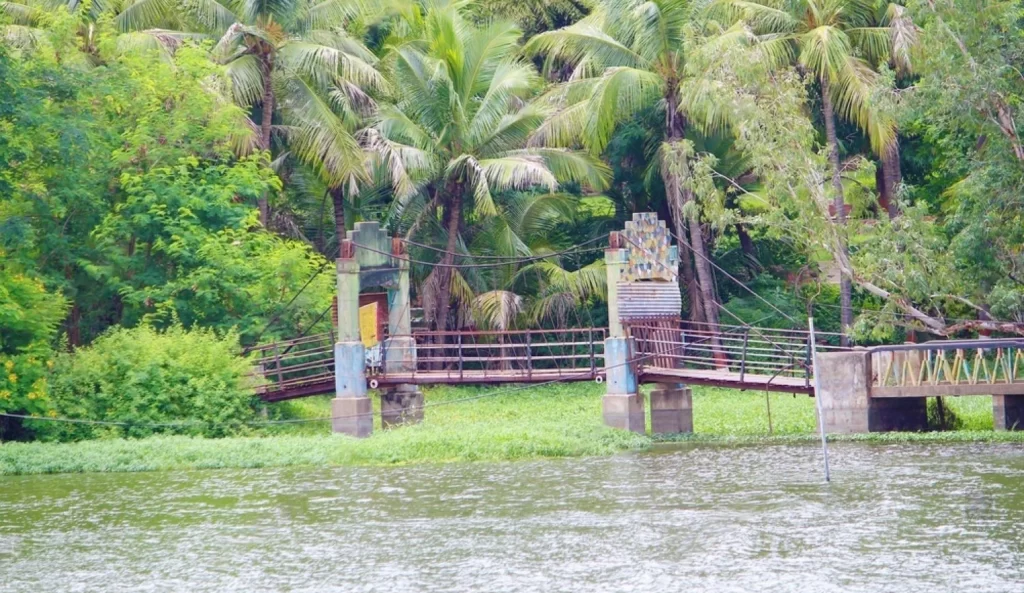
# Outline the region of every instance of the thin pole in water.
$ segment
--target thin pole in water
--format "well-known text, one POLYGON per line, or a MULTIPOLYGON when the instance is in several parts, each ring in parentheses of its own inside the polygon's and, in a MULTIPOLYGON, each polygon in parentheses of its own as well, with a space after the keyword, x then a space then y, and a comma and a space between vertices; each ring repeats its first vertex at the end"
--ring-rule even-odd
POLYGON ((817 372, 818 366, 814 323, 813 316, 808 316, 809 334, 812 356, 812 367, 814 371, 815 398, 819 429, 821 438, 824 466, 825 481, 830 483, 830 475, 829 458, 823 414, 821 405, 820 388, 820 378, 817 372))

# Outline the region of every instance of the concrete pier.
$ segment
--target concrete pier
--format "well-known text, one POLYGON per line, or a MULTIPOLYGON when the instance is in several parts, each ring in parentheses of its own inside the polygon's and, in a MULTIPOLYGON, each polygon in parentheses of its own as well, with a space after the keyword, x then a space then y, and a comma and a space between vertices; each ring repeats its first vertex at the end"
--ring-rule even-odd
POLYGON ((408 385, 401 385, 393 389, 386 390, 381 392, 381 417, 382 427, 387 428, 408 424, 421 422, 424 417, 424 397, 422 392, 414 386, 408 385))
POLYGON ((368 397, 336 397, 331 401, 332 431, 336 433, 341 433, 360 438, 366 438, 372 434, 373 424, 373 415, 372 400, 368 397))
POLYGON ((338 334, 334 349, 335 375, 335 398, 332 402, 332 431, 362 438, 371 436, 373 427, 372 402, 368 396, 365 371, 366 363, 365 347, 360 338, 358 323, 359 274, 360 266, 354 258, 338 258, 337 263, 338 334))
POLYGON ((370 436, 373 426, 372 402, 367 393, 365 373, 365 346, 360 342, 340 342, 335 344, 335 386, 336 396, 332 403, 332 432, 339 432, 362 438, 370 436))
POLYGON ((640 433, 646 433, 646 415, 643 395, 639 394, 637 376, 629 357, 632 350, 631 339, 623 337, 610 337, 605 340, 606 393, 603 397, 602 406, 605 424, 612 427, 640 433))
POLYGON ((870 393, 872 373, 869 351, 856 350, 848 352, 823 353, 818 355, 818 365, 815 371, 818 375, 821 389, 815 396, 820 398, 825 431, 831 434, 897 431, 920 431, 927 430, 926 397, 896 398, 871 398, 870 393))
POLYGON ((676 384, 658 384, 650 395, 651 423, 651 434, 668 434, 693 433, 692 398, 692 390, 684 385, 676 384))
POLYGON ((992 399, 994 423, 994 429, 1002 431, 1009 430, 1024 430, 1024 395, 993 395, 992 399))
POLYGON ((643 395, 635 394, 606 394, 602 399, 603 420, 607 426, 642 434, 646 433, 646 418, 644 400, 643 395))

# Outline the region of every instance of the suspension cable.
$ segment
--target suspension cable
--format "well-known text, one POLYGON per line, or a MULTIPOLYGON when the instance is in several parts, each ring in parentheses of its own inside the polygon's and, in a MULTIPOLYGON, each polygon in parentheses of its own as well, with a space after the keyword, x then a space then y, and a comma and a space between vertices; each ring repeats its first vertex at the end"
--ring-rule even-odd
MULTIPOLYGON (((792 323, 799 324, 796 320, 784 312, 772 303, 760 295, 741 281, 718 265, 708 257, 694 249, 690 249, 691 252, 697 255, 746 291, 764 303, 770 308, 783 317, 792 323)), ((676 240, 678 244, 682 240, 669 229, 669 232, 676 240)))
POLYGON ((548 254, 532 256, 501 262, 484 263, 446 264, 439 262, 429 262, 405 256, 396 255, 392 253, 362 245, 355 245, 359 249, 364 249, 373 253, 384 255, 402 261, 433 267, 460 269, 481 268, 494 268, 547 259, 561 254, 576 253, 585 253, 604 250, 604 247, 593 247, 585 249, 578 249, 584 245, 603 238, 599 237, 582 244, 574 246, 568 250, 554 254, 548 254))
MULTIPOLYGON (((418 247, 430 250, 442 254, 452 255, 458 257, 478 259, 509 260, 513 261, 507 263, 514 263, 522 260, 540 256, 513 256, 491 255, 476 255, 465 253, 452 252, 441 248, 413 241, 409 239, 402 239, 406 243, 418 247)), ((607 238, 608 234, 606 234, 590 239, 579 244, 563 250, 547 254, 542 257, 554 257, 571 253, 579 248, 607 238)))

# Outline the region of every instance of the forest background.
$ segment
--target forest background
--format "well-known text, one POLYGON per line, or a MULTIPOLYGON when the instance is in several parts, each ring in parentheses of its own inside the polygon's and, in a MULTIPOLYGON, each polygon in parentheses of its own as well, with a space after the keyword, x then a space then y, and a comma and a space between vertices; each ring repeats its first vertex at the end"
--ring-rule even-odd
MULTIPOLYGON (((855 343, 1024 333, 1024 232, 1021 187, 1024 151, 1017 127, 1024 88, 1021 6, 1001 0, 697 0, 445 0, 363 2, 359 0, 1 0, 0 25, 0 413, 142 420, 200 417, 234 421, 255 414, 244 347, 327 329, 338 245, 357 220, 377 220, 410 245, 412 265, 418 323, 428 327, 497 329, 604 325, 605 272, 599 239, 638 212, 655 211, 667 222, 680 243, 684 317, 696 322, 802 328, 808 315, 855 343)), ((0 438, 75 438, 78 433, 10 416, 0 419, 0 438)))

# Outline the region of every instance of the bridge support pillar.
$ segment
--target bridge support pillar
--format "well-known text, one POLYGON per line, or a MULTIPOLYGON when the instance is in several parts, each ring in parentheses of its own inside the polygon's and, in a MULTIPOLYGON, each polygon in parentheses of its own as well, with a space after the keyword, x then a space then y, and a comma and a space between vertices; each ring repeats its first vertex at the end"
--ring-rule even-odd
POLYGON ((402 425, 422 422, 424 415, 423 409, 424 401, 423 393, 413 385, 400 385, 394 388, 382 391, 381 396, 381 417, 382 427, 387 428, 402 425))
POLYGON ((371 436, 373 427, 373 418, 372 401, 367 395, 365 371, 365 346, 360 342, 340 342, 335 344, 335 370, 336 396, 332 401, 332 432, 342 433, 361 438, 371 436))
POLYGON ((650 395, 651 423, 651 434, 668 434, 693 433, 692 400, 692 393, 690 388, 680 384, 658 384, 650 395))
POLYGON ((1014 431, 1019 430, 1024 430, 1024 395, 994 395, 992 398, 993 406, 994 428, 1001 431, 1010 430, 1014 431))
MULTIPOLYGON (((400 384, 393 388, 381 392, 381 415, 382 427, 386 428, 403 424, 418 423, 424 419, 423 402, 423 393, 414 384, 400 384)), ((405 329, 405 333, 388 339, 384 344, 386 373, 415 373, 417 364, 415 339, 408 332, 408 307, 404 306, 406 322, 393 324, 399 330, 405 329)))
POLYGON ((870 391, 872 373, 870 353, 866 351, 824 353, 819 355, 815 372, 819 374, 820 390, 815 396, 821 398, 821 407, 825 430, 829 433, 857 433, 899 431, 919 431, 927 429, 926 398, 871 398, 870 391))
POLYGON ((633 350, 631 339, 623 337, 609 337, 605 341, 606 393, 602 400, 603 418, 607 426, 640 433, 646 433, 646 416, 643 396, 639 394, 638 383, 634 367, 630 362, 630 354, 633 350))

